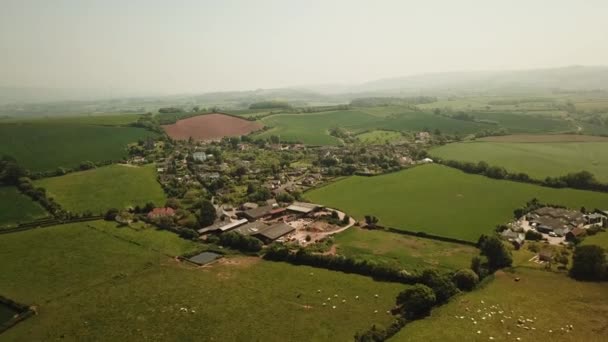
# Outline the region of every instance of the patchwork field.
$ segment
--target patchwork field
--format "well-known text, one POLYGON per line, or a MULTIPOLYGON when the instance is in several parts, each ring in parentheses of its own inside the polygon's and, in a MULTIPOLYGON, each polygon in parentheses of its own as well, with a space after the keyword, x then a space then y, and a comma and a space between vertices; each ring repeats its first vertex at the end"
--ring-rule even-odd
POLYGON ((95 214, 104 212, 111 207, 120 209, 137 205, 144 206, 148 201, 162 206, 166 200, 165 194, 156 179, 156 171, 153 165, 137 167, 116 164, 90 170, 71 173, 63 176, 41 179, 34 182, 36 186, 40 186, 46 189, 48 195, 54 198, 64 209, 75 212, 91 211, 95 214))
POLYGON ((205 114, 177 121, 176 123, 169 125, 164 125, 163 128, 171 138, 179 140, 186 140, 191 137, 196 140, 208 140, 219 139, 228 136, 239 136, 246 135, 262 128, 261 123, 237 118, 233 116, 218 114, 205 114))
POLYGON ((405 235, 398 234, 377 230, 366 230, 354 227, 334 236, 336 248, 338 254, 360 259, 370 260, 402 267, 407 270, 430 268, 428 267, 451 269, 469 268, 472 257, 479 254, 479 250, 474 247, 405 235))
POLYGON ((16 225, 17 223, 30 221, 47 216, 46 211, 39 205, 28 197, 21 194, 15 187, 2 186, 0 189, 0 227, 5 226, 16 225))
POLYGON ((535 197, 544 202, 559 204, 574 208, 605 208, 608 204, 608 194, 604 193, 567 189, 556 189, 520 183, 490 179, 482 176, 466 174, 461 171, 438 165, 424 165, 400 172, 374 177, 366 177, 354 176, 305 193, 305 197, 311 201, 341 209, 360 220, 365 215, 371 214, 378 217, 382 225, 409 230, 474 241, 482 234, 491 232, 497 224, 504 223, 512 218, 513 211, 535 197))
POLYGON ((341 127, 356 132, 375 128, 381 130, 414 131, 426 131, 438 129, 445 133, 457 133, 470 134, 493 126, 489 125, 443 117, 427 113, 406 111, 405 109, 395 109, 395 113, 391 114, 385 111, 366 113, 372 109, 354 110, 327 112, 311 114, 280 114, 267 117, 262 120, 266 126, 273 128, 258 135, 263 138, 273 135, 278 135, 285 141, 296 141, 313 145, 335 145, 339 143, 339 139, 329 135, 329 129, 337 127, 341 127))
POLYGON ((484 161, 491 165, 504 166, 508 171, 524 172, 536 179, 543 179, 549 176, 562 176, 568 173, 586 170, 594 174, 599 181, 608 182, 608 141, 604 142, 569 142, 561 143, 557 142, 529 143, 478 142, 448 144, 430 151, 431 155, 439 158, 473 162, 484 161))
MULTIPOLYGON (((115 231, 119 238, 98 230, 74 225, 70 225, 10 234, 0 240, 0 293, 19 301, 37 306, 38 314, 3 333, 3 341, 44 340, 156 340, 287 341, 310 340, 320 341, 351 340, 355 332, 369 328, 372 324, 387 325, 393 318, 384 312, 393 306, 396 295, 405 285, 377 282, 365 277, 282 263, 267 262, 257 258, 240 257, 227 259, 203 268, 181 263, 149 248, 147 243, 142 246, 123 240, 125 236, 136 241, 157 241, 154 245, 161 245, 172 238, 156 235, 163 232, 148 230, 122 235, 123 228, 102 227, 103 231, 115 231)), ((183 246, 176 249, 187 250, 191 246, 183 246)), ((93 226, 106 224, 94 221, 93 226)))
POLYGON ((86 161, 98 162, 110 160, 118 160, 127 156, 127 145, 154 134, 141 128, 123 127, 113 127, 48 120, 42 122, 14 123, 0 124, 0 154, 6 154, 14 157, 22 166, 33 171, 52 171, 59 167, 73 168, 78 166, 81 162, 86 161))
POLYGON ((486 341, 490 340, 503 341, 605 341, 607 336, 606 328, 608 324, 608 297, 606 297, 606 284, 599 283, 577 282, 562 274, 523 268, 517 268, 514 274, 499 272, 483 288, 453 298, 450 303, 433 311, 431 317, 409 324, 389 341, 486 341), (516 326, 520 315, 525 322, 526 328, 516 326), (519 282, 514 281, 515 276, 521 278, 519 282), (566 328, 570 325, 574 326, 572 330, 566 328))
POLYGON ((271 129, 262 133, 257 135, 257 137, 266 138, 272 135, 277 135, 284 141, 295 141, 313 145, 336 145, 340 142, 338 138, 328 135, 331 128, 340 127, 353 130, 372 124, 376 119, 369 115, 359 111, 336 111, 311 114, 280 114, 267 117, 262 120, 264 125, 272 127, 271 129))

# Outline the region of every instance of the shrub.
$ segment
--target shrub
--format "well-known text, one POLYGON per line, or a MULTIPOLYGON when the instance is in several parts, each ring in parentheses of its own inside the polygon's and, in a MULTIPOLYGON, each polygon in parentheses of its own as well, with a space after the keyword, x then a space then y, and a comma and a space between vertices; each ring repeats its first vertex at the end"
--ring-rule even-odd
POLYGON ((606 262, 605 251, 600 247, 595 245, 579 246, 575 249, 573 257, 573 264, 569 274, 574 278, 580 280, 603 280, 606 276, 606 262))
POLYGON ((401 308, 403 316, 411 319, 414 318, 420 318, 428 315, 430 311, 437 301, 433 289, 423 284, 417 284, 403 291, 398 296, 396 302, 401 308))
POLYGON ((432 269, 428 269, 423 271, 421 281, 424 284, 432 288, 435 294, 437 303, 442 303, 447 302, 448 299, 457 293, 458 293, 458 289, 452 281, 448 275, 443 275, 439 274, 436 270, 432 269))
POLYGON ((452 278, 458 289, 465 291, 470 291, 476 286, 479 281, 479 277, 473 270, 469 269, 462 269, 453 274, 452 278))
POLYGON ((535 241, 539 241, 543 239, 543 238, 542 234, 537 232, 533 230, 527 230, 525 234, 525 238, 526 240, 535 241))

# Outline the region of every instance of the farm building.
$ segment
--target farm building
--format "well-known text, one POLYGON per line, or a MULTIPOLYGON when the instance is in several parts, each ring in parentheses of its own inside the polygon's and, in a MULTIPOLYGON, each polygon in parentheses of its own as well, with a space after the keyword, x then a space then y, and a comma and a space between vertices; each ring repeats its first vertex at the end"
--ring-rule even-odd
POLYGON ((152 219, 155 218, 166 217, 170 217, 175 215, 175 211, 173 208, 167 207, 165 208, 155 208, 151 211, 149 212, 147 216, 152 219))
POLYGON ((240 219, 240 220, 229 222, 223 221, 219 222, 207 227, 198 230, 198 234, 202 234, 214 232, 220 232, 218 233, 229 231, 245 224, 248 222, 246 219, 240 219))
POLYGON ((285 223, 278 223, 271 226, 264 230, 253 235, 266 243, 269 243, 278 239, 294 231, 295 228, 285 223))
POLYGON ((560 208, 545 207, 536 210, 526 216, 527 217, 531 225, 536 227, 536 230, 542 233, 554 233, 560 236, 563 236, 576 227, 582 227, 586 224, 586 220, 583 214, 577 211, 560 208))
POLYGON ((253 208, 237 214, 239 217, 243 217, 249 220, 250 221, 254 221, 262 218, 268 215, 269 215, 270 211, 273 209, 272 206, 263 206, 261 207, 253 208))
POLYGON ((294 202, 289 206, 288 205, 287 210, 300 214, 305 214, 305 215, 316 211, 323 208, 323 206, 316 204, 301 202, 294 202))
POLYGON ((566 241, 574 241, 578 238, 583 236, 586 235, 586 230, 578 227, 573 229, 566 234, 565 235, 566 241))
POLYGON ((219 258, 221 257, 221 255, 216 253, 210 252, 204 252, 199 254, 188 259, 190 261, 196 264, 200 265, 204 265, 214 261, 219 258))
POLYGON ((608 224, 608 220, 607 216, 601 213, 598 212, 590 214, 584 216, 586 220, 588 225, 603 227, 606 227, 608 224))
POLYGON ((207 157, 207 155, 203 152, 194 152, 192 155, 192 156, 195 161, 199 161, 201 162, 206 161, 207 157))
POLYGON ((256 221, 256 222, 247 223, 247 224, 237 227, 234 231, 240 234, 245 235, 253 235, 266 229, 270 226, 260 221, 256 221))
POLYGON ((241 205, 241 209, 244 210, 248 210, 258 208, 259 206, 258 204, 251 202, 246 202, 241 205))

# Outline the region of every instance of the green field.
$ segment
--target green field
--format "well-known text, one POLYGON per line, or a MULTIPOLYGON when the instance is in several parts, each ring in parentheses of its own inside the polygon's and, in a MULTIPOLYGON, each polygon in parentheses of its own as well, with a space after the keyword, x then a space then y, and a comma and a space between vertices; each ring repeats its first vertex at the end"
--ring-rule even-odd
POLYGON ((26 119, 12 118, 2 122, 13 123, 54 124, 62 123, 60 124, 84 124, 91 125, 114 126, 124 126, 137 121, 137 119, 143 114, 127 113, 106 113, 102 114, 95 114, 63 116, 56 116, 37 118, 28 118, 26 119))
POLYGON ((317 341, 352 340, 355 332, 369 328, 372 324, 387 325, 393 318, 384 312, 394 306, 394 298, 405 286, 400 284, 376 282, 366 277, 283 263, 267 262, 258 258, 236 257, 202 268, 179 262, 150 248, 167 244, 172 251, 189 250, 194 245, 171 242, 180 238, 170 233, 151 230, 123 233, 125 228, 111 228, 110 223, 92 222, 95 229, 80 225, 67 225, 5 235, 0 241, 0 293, 17 301, 37 306, 38 315, 24 321, 2 334, 2 341, 93 340, 138 340, 295 341, 306 340, 317 341), (124 237, 139 243, 125 242, 124 237))
POLYGON ((600 246, 606 250, 607 252, 608 250, 608 232, 604 231, 602 231, 592 236, 588 236, 584 237, 582 243, 581 241, 581 245, 596 245, 600 246))
POLYGON ((101 213, 110 208, 122 209, 131 206, 138 205, 142 206, 148 202, 152 202, 159 206, 164 204, 166 200, 164 193, 156 178, 156 171, 153 164, 140 167, 122 165, 111 165, 90 170, 71 173, 63 176, 41 179, 34 182, 36 186, 41 186, 47 190, 47 195, 54 198, 64 209, 74 212, 90 211, 94 213, 101 213))
POLYGON ((444 145, 430 151, 431 155, 438 158, 473 162, 484 161, 491 165, 503 166, 509 171, 524 172, 536 179, 543 179, 549 176, 562 176, 568 173, 586 170, 593 173, 599 181, 608 182, 608 142, 604 142, 524 143, 480 142, 469 142, 444 145))
MULTIPOLYGON (((394 113, 388 113, 388 108, 369 114, 363 110, 354 110, 327 112, 311 114, 286 114, 272 115, 261 120, 265 125, 273 128, 256 136, 265 138, 271 135, 278 135, 285 141, 297 141, 313 145, 335 145, 339 143, 339 139, 329 135, 329 129, 339 127, 355 132, 372 129, 404 131, 426 131, 438 129, 442 132, 468 134, 493 127, 493 125, 489 125, 453 119, 422 112, 413 112, 396 108, 394 113)), ((368 112, 372 109, 364 109, 368 112)))
POLYGON ((364 144, 377 145, 382 145, 394 142, 403 139, 403 135, 399 132, 391 131, 375 130, 367 132, 357 135, 357 139, 364 144))
POLYGON ((306 198, 314 202, 341 209, 360 220, 365 215, 371 214, 378 217, 382 225, 414 231, 420 231, 438 235, 474 241, 482 234, 490 233, 497 224, 504 223, 512 218, 514 209, 523 206, 526 202, 535 197, 546 203, 560 204, 574 208, 603 208, 608 206, 608 194, 604 193, 567 189, 556 189, 521 183, 491 179, 483 176, 466 174, 461 171, 438 165, 426 165, 407 170, 382 176, 368 177, 354 176, 305 193, 306 198))
POLYGON ((355 258, 375 261, 401 267, 408 270, 430 268, 453 269, 468 268, 472 257, 479 254, 478 250, 474 247, 405 235, 398 234, 377 230, 366 230, 354 227, 334 236, 338 254, 355 258))
POLYGON ((607 336, 608 298, 606 294, 606 284, 575 281, 564 275, 540 270, 517 268, 514 274, 499 272, 482 288, 453 298, 450 303, 433 311, 431 317, 408 324, 390 341, 489 341, 491 336, 495 341, 516 341, 517 337, 522 341, 605 341, 607 336), (535 321, 524 324, 528 329, 517 327, 517 321, 520 316, 535 321), (573 325, 573 330, 568 332, 563 330, 568 325, 573 325), (521 278, 519 282, 514 281, 515 276, 521 278), (486 314, 494 312, 491 317, 486 314))
MULTIPOLYGON (((24 123, 12 123, 0 124, 0 155, 7 154, 14 157, 22 166, 33 171, 52 171, 59 167, 71 168, 76 167, 84 161, 100 162, 110 160, 118 160, 127 156, 127 145, 154 134, 141 128, 123 127, 113 127, 88 124, 63 122, 60 118, 40 121, 24 123)), ((84 118, 68 119, 71 120, 85 120, 84 118)))
POLYGON ((28 197, 21 194, 15 187, 2 186, 0 189, 0 227, 5 226, 11 226, 21 222, 26 222, 47 216, 47 214, 42 207, 28 197))

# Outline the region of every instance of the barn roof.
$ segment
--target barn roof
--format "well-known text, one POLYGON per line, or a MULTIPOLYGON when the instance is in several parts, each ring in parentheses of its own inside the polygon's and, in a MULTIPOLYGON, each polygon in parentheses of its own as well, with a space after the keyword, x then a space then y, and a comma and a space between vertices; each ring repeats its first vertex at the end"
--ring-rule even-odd
POLYGON ((264 230, 261 231, 254 235, 257 235, 266 238, 270 240, 275 240, 295 230, 295 228, 285 223, 281 222, 273 225, 264 230))
POLYGON ((294 203, 287 207, 287 209, 293 211, 303 213, 309 213, 319 208, 322 208, 323 206, 317 204, 301 202, 292 202, 294 203))
POLYGON ((262 222, 258 221, 255 222, 252 222, 238 227, 238 228, 234 229, 234 231, 243 235, 253 235, 270 227, 266 224, 262 222))

